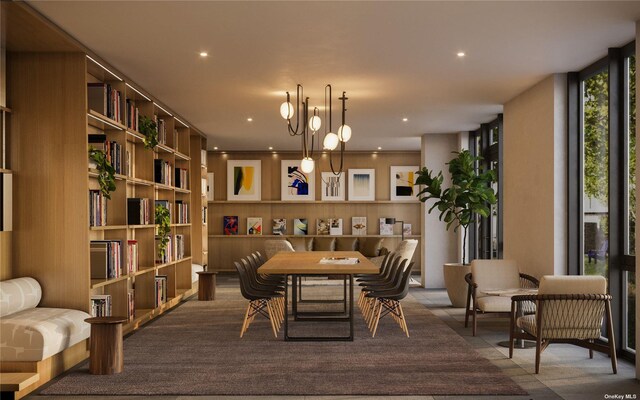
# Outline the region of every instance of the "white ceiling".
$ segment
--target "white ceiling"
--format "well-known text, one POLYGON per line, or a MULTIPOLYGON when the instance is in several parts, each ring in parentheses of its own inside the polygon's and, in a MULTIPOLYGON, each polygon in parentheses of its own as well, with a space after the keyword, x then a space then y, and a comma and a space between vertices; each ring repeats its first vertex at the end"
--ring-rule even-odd
POLYGON ((286 90, 294 92, 296 83, 303 83, 312 105, 322 105, 324 84, 331 83, 334 90, 334 131, 340 122, 338 97, 344 89, 349 97, 347 119, 354 132, 347 149, 368 150, 381 146, 385 150, 419 149, 421 134, 473 130, 496 117, 504 103, 549 74, 580 69, 606 54, 606 49, 626 44, 635 37, 635 20, 640 19, 640 2, 258 2, 201 2, 29 1, 34 7, 207 134, 210 149, 217 145, 221 150, 265 150, 272 145, 277 150, 298 150, 300 142, 289 137, 278 111, 286 90), (458 51, 467 52, 463 60, 455 56, 458 51), (210 54, 205 60, 198 56, 203 50, 210 54))

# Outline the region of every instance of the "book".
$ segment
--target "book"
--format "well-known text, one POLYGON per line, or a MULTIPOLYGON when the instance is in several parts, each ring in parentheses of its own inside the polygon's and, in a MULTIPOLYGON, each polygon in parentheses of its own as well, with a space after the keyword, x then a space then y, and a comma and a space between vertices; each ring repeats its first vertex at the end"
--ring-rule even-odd
POLYGON ((175 187, 182 189, 188 189, 188 171, 187 169, 179 168, 175 168, 175 187))
POLYGON ((380 235, 393 235, 393 224, 386 224, 385 222, 386 218, 380 218, 379 223, 380 231, 380 235))
POLYGON ((411 236, 412 234, 412 225, 408 223, 403 223, 403 234, 406 236, 411 236))
POLYGON ((275 235, 285 235, 286 233, 286 219, 273 219, 272 222, 272 234, 275 235))
POLYGON ((120 277, 122 273, 122 256, 121 241, 117 240, 94 240, 90 242, 90 261, 91 279, 112 279, 120 277))
POLYGON ((366 235, 367 233, 367 217, 352 217, 352 234, 355 235, 359 236, 366 235))
POLYGON ((329 235, 330 231, 330 226, 329 219, 317 219, 316 228, 317 226, 316 234, 319 235, 329 235))
POLYGON ((238 216, 224 216, 223 229, 224 235, 238 235, 238 216))
POLYGON ((161 240, 159 236, 155 236, 156 256, 156 264, 165 264, 174 261, 175 247, 175 241, 172 235, 167 235, 168 241, 164 254, 161 253, 160 248, 161 240))
POLYGON ((135 317, 135 294, 134 290, 128 290, 127 296, 128 310, 128 319, 131 320, 135 317))
POLYGON ((107 117, 119 122, 121 121, 121 102, 122 96, 121 92, 112 87, 111 84, 102 82, 94 83, 87 83, 88 104, 89 108, 107 117))
POLYGON ((102 194, 100 190, 89 190, 89 226, 107 226, 107 203, 106 199, 102 194))
POLYGON ((184 258, 185 256, 185 242, 184 235, 182 234, 176 234, 175 237, 175 244, 174 248, 175 260, 180 260, 184 258))
POLYGON ((136 240, 127 240, 127 251, 128 255, 127 260, 127 270, 128 274, 134 273, 138 271, 139 269, 138 241, 136 240))
POLYGON ((189 204, 184 202, 181 200, 176 200, 175 202, 176 214, 176 218, 175 223, 180 224, 185 224, 189 223, 189 204))
POLYGON ((258 217, 248 217, 247 220, 247 235, 262 235, 262 218, 258 217))
POLYGON ((308 223, 306 218, 301 218, 299 219, 294 219, 294 235, 307 235, 308 233, 308 223))
POLYGON ((158 307, 163 304, 167 301, 167 275, 155 275, 155 292, 156 296, 155 301, 155 306, 158 307))
POLYGON ((94 317, 105 317, 112 316, 112 310, 111 295, 91 295, 90 299, 91 307, 91 315, 94 317))
POLYGON ((127 198, 127 225, 148 225, 151 219, 150 200, 146 198, 127 198))
POLYGON ((329 219, 329 228, 330 226, 329 234, 332 235, 342 235, 343 233, 342 219, 329 219))
POLYGON ((172 168, 171 164, 167 161, 160 159, 154 159, 154 181, 164 185, 171 186, 173 180, 172 175, 172 171, 171 173, 172 168))

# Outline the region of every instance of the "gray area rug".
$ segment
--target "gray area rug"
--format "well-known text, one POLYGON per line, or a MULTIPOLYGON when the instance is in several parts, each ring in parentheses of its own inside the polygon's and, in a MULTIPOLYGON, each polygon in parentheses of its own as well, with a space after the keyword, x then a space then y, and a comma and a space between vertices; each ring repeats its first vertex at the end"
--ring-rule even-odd
MULTIPOLYGON (((224 288, 218 291, 216 300, 212 302, 190 300, 126 338, 124 342, 124 372, 118 375, 96 376, 89 374, 87 362, 65 374, 40 393, 47 395, 468 395, 525 395, 525 391, 489 361, 478 354, 460 336, 409 295, 402 303, 411 335, 408 339, 390 317, 381 320, 376 337, 372 338, 356 306, 355 337, 354 342, 284 342, 282 329, 276 339, 267 320, 257 317, 242 340, 239 334, 247 303, 235 289, 224 288)), ((296 323, 290 334, 348 334, 346 323, 296 323)), ((338 298, 341 294, 341 288, 311 287, 304 294, 310 298, 332 290, 338 298)))

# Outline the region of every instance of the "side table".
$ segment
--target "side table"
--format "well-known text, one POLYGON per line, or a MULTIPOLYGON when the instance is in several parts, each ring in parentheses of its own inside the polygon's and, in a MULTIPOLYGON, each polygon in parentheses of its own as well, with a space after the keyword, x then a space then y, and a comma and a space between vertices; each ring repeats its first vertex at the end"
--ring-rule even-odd
POLYGON ((126 322, 128 318, 122 317, 95 317, 84 320, 91 325, 90 348, 90 364, 89 369, 91 374, 98 375, 103 375, 116 374, 122 372, 123 368, 123 344, 122 323, 126 322))
POLYGON ((209 301, 214 300, 215 296, 216 276, 218 272, 208 271, 200 271, 196 273, 199 275, 198 284, 198 301, 209 301))

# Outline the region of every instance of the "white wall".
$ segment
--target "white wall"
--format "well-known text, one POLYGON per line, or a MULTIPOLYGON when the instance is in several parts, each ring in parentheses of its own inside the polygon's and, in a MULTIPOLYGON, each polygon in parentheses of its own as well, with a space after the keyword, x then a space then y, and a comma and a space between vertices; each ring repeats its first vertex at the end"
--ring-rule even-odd
MULTIPOLYGON (((427 214, 427 210, 432 206, 434 199, 421 205, 422 217, 422 226, 423 238, 421 251, 422 251, 423 268, 421 277, 423 286, 427 288, 444 288, 443 263, 459 262, 458 254, 457 235, 452 230, 446 231, 446 224, 438 219, 439 212, 435 211, 431 214, 427 214)), ((453 158, 452 151, 460 151, 460 138, 458 134, 424 134, 421 140, 421 161, 422 165, 437 172, 442 171, 445 178, 443 185, 446 189, 450 184, 450 175, 445 164, 453 158)))
POLYGON ((566 274, 567 216, 566 204, 567 146, 566 120, 567 86, 565 74, 556 74, 548 77, 508 102, 504 105, 504 182, 503 195, 504 259, 516 259, 521 271, 537 277, 544 275, 566 274))

